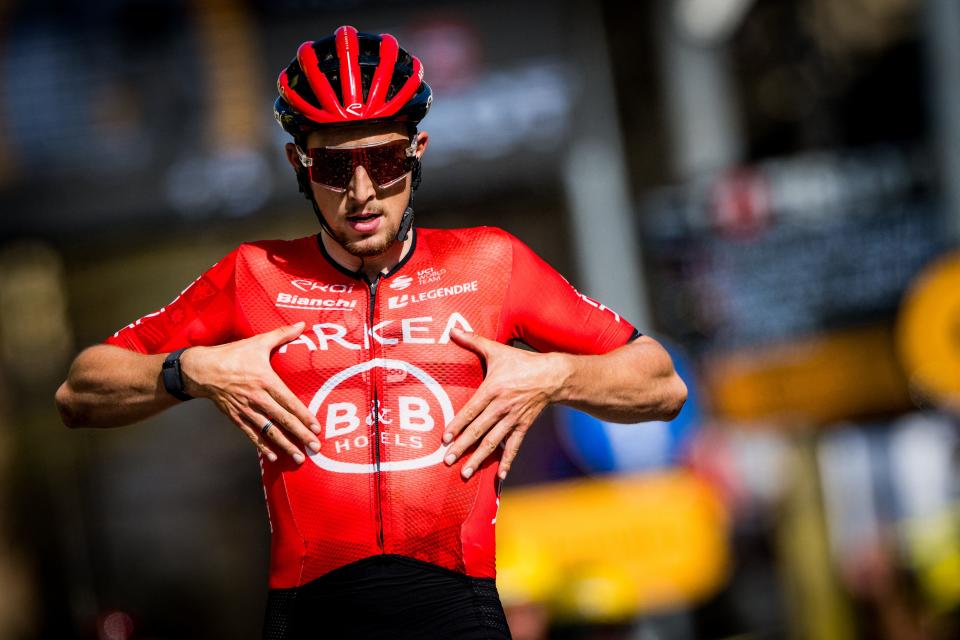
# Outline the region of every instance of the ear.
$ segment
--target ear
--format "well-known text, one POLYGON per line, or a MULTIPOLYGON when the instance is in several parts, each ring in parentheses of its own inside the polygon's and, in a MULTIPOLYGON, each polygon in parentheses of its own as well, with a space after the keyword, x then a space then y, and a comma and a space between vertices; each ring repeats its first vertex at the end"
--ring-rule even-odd
POLYGON ((284 147, 288 161, 294 169, 295 171, 299 171, 302 167, 298 156, 296 150, 295 144, 291 143, 286 143, 284 147))
POLYGON ((416 154, 418 158, 422 159, 428 145, 429 139, 429 134, 425 131, 419 131, 417 134, 417 141, 416 154))

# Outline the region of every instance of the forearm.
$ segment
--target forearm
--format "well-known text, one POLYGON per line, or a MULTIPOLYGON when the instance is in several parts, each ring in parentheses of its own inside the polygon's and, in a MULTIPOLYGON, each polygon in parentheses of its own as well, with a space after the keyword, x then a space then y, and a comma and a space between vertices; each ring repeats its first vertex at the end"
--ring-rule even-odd
POLYGON ((558 358, 558 366, 561 373, 560 382, 554 394, 554 401, 585 411, 601 419, 623 423, 630 423, 651 420, 670 420, 678 414, 686 399, 686 386, 676 373, 669 355, 654 339, 643 336, 633 342, 604 355, 582 356, 563 354, 550 354, 558 358))
POLYGON ((76 358, 65 381, 56 392, 56 404, 65 425, 72 428, 87 427, 97 428, 123 426, 145 419, 176 403, 176 399, 166 392, 161 381, 161 369, 165 354, 146 355, 109 345, 96 345, 85 350, 76 358))

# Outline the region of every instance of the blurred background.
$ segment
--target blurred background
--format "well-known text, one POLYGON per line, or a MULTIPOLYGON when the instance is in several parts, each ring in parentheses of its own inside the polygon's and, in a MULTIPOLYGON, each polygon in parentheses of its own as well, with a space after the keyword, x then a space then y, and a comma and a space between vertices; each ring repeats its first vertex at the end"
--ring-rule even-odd
POLYGON ((272 119, 275 79, 301 41, 328 36, 340 23, 392 34, 423 60, 436 103, 422 125, 432 135, 416 206, 419 225, 442 227, 495 224, 519 236, 589 295, 607 304, 668 346, 691 392, 685 411, 670 424, 608 425, 567 409, 549 410, 531 431, 504 491, 498 522, 499 587, 515 638, 615 638, 681 640, 698 638, 915 639, 960 637, 960 251, 960 4, 953 0, 661 0, 654 2, 408 2, 365 0, 37 0, 0 2, 0 638, 259 638, 265 595, 269 537, 255 451, 210 405, 189 402, 145 423, 112 431, 69 431, 59 423, 52 397, 75 353, 166 302, 240 241, 314 234, 318 227, 281 152, 286 137, 272 119))

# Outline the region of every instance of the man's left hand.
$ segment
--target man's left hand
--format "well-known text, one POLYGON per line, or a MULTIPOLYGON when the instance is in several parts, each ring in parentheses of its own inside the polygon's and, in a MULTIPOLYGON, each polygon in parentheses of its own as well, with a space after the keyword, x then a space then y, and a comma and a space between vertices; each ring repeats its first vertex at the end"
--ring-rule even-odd
POLYGON ((465 404, 444 430, 444 442, 451 443, 444 461, 451 466, 469 447, 479 442, 473 454, 462 467, 461 474, 465 479, 470 477, 484 460, 500 446, 505 448, 500 464, 499 478, 505 478, 527 431, 544 408, 553 401, 565 378, 563 354, 539 354, 508 346, 475 334, 465 332, 455 328, 451 332, 451 337, 456 344, 475 353, 485 361, 487 375, 471 399, 465 404))

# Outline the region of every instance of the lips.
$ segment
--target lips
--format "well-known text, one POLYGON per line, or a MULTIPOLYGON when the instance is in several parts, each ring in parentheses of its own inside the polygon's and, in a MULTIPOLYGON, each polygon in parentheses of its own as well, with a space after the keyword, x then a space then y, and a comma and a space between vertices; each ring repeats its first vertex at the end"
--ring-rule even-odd
POLYGON ((347 216, 347 221, 354 230, 363 233, 368 233, 376 231, 380 224, 382 214, 373 212, 364 212, 363 214, 347 216))

